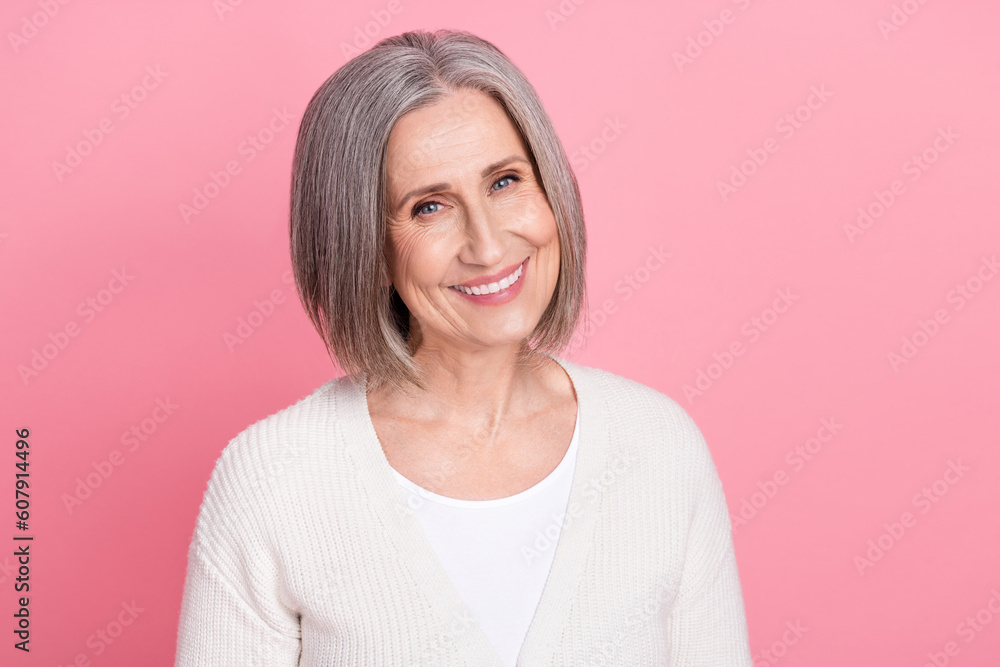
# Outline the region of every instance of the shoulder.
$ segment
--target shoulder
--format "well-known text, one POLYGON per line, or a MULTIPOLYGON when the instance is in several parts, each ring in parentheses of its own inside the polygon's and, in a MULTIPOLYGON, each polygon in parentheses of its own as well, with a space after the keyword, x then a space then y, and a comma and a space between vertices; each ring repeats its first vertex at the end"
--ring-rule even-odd
POLYGON ((255 515, 258 519, 269 504, 268 498, 280 492, 282 486, 294 482, 291 471, 301 467, 319 452, 330 449, 337 440, 336 396, 348 379, 340 377, 328 381, 294 403, 249 425, 230 440, 216 460, 205 490, 196 527, 196 535, 215 531, 222 523, 234 524, 239 517, 255 515))
POLYGON ((582 365, 562 360, 563 364, 568 365, 575 377, 586 383, 594 394, 600 397, 607 407, 611 419, 631 429, 649 430, 654 429, 675 439, 688 440, 703 440, 701 433, 693 419, 682 406, 670 396, 650 386, 607 370, 582 365))
POLYGON ((563 361, 577 380, 603 403, 613 446, 663 470, 675 471, 688 480, 716 474, 709 449, 701 431, 694 420, 678 402, 668 395, 652 387, 630 378, 606 370, 563 361))
POLYGON ((222 452, 216 467, 234 467, 249 472, 270 460, 282 456, 295 455, 304 447, 329 440, 333 431, 330 427, 336 421, 335 402, 337 391, 346 378, 338 378, 328 381, 294 403, 269 415, 249 425, 232 439, 222 452))

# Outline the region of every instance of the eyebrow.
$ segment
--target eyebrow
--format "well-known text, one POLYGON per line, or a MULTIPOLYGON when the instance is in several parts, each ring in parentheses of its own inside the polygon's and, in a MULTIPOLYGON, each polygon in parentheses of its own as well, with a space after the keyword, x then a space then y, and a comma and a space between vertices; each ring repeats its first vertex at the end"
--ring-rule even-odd
MULTIPOLYGON (((451 184, 446 182, 440 182, 412 190, 402 197, 396 207, 397 211, 405 206, 407 202, 414 198, 437 191, 444 190, 451 188, 451 184)), ((502 168, 514 162, 522 162, 530 165, 530 162, 521 155, 514 154, 501 159, 485 167, 481 172, 481 177, 486 178, 489 174, 502 168)))

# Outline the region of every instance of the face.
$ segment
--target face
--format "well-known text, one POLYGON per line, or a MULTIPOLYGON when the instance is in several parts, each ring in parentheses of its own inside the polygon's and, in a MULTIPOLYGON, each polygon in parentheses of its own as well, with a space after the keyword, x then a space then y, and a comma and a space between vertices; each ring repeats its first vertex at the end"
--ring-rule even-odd
POLYGON ((411 331, 418 329, 419 348, 474 350, 519 342, 531 334, 550 301, 558 278, 560 255, 556 221, 522 138, 498 102, 482 92, 465 90, 453 93, 434 106, 417 109, 400 118, 390 134, 387 156, 387 203, 389 210, 385 252, 393 285, 411 313, 411 331))

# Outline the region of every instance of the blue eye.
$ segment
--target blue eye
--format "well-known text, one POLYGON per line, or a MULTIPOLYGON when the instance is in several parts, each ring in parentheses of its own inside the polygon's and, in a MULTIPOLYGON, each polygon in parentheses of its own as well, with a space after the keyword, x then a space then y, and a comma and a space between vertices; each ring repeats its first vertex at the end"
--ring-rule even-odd
MULTIPOLYGON (((420 215, 431 215, 438 210, 430 211, 425 211, 426 208, 433 206, 441 207, 439 202, 432 200, 416 204, 411 212, 411 217, 416 217, 420 215)), ((498 188, 497 186, 505 182, 518 182, 522 180, 518 175, 511 173, 502 176, 495 181, 490 189, 493 191, 498 191, 509 187, 509 183, 498 188)))
MULTIPOLYGON (((414 215, 418 215, 422 212, 427 208, 431 206, 440 206, 439 202, 431 201, 418 205, 414 210, 414 215)), ((432 211, 426 214, 430 214, 436 211, 432 211)))
MULTIPOLYGON (((506 181, 517 182, 521 180, 517 175, 513 174, 508 174, 499 178, 493 185, 493 189, 497 190, 496 186, 501 182, 506 181)), ((498 189, 503 189, 502 187, 498 189)))

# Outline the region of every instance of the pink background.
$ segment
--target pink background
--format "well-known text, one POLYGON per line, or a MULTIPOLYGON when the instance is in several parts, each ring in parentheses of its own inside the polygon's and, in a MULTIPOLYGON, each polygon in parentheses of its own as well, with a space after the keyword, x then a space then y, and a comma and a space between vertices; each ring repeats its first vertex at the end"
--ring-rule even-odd
POLYGON ((756 665, 832 666, 947 664, 982 667, 1000 665, 1000 453, 1000 350, 1000 279, 987 261, 1000 254, 1000 64, 996 2, 896 2, 885 0, 846 2, 717 1, 693 3, 571 1, 472 3, 399 0, 393 15, 385 2, 242 2, 219 15, 225 1, 43 3, 16 0, 2 9, 3 198, 0 225, 2 356, 4 543, 13 545, 14 428, 31 428, 32 652, 12 650, 14 556, 0 556, 1 664, 69 665, 80 653, 97 665, 172 665, 188 544, 207 479, 221 450, 241 429, 299 399, 336 374, 290 283, 287 223, 290 162, 300 115, 315 89, 346 60, 344 48, 368 28, 376 39, 414 28, 462 27, 496 43, 525 71, 546 104, 579 176, 591 244, 588 275, 592 322, 564 357, 641 381, 675 398, 695 418, 710 445, 728 497, 756 665), (238 170, 195 216, 181 213, 231 160, 238 170), (110 645, 95 640, 133 600, 141 612, 110 645), (52 166, 88 136, 101 139, 69 172, 52 166), (89 473, 112 470, 81 502, 66 506, 89 473), (257 308, 266 311, 245 341, 226 341, 257 308), (891 203, 866 228, 851 229, 862 206, 879 213, 878 199, 891 203), (36 351, 50 356, 39 373, 21 377, 36 351), (670 255, 663 263, 650 259, 652 247, 670 255), (260 151, 243 143, 260 132, 260 151), (732 178, 725 198, 717 185, 732 178))

